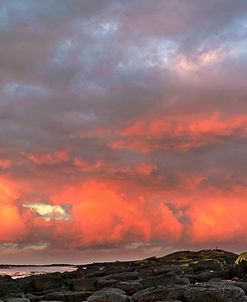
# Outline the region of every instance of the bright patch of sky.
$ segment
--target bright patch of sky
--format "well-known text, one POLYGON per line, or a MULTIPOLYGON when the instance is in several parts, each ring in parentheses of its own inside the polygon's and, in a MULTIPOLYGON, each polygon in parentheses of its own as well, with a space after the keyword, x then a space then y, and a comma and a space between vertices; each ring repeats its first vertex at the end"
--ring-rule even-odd
POLYGON ((7 84, 6 84, 3 90, 5 95, 8 97, 24 97, 41 96, 45 96, 47 93, 46 89, 40 85, 21 84, 17 83, 9 83, 7 84))
POLYGON ((85 34, 92 37, 93 38, 98 39, 103 38, 110 37, 119 31, 120 27, 120 23, 116 20, 106 20, 99 18, 95 18, 87 21, 83 21, 79 20, 73 23, 71 30, 73 31, 75 35, 81 35, 85 34))
POLYGON ((72 40, 68 39, 64 39, 66 40, 60 42, 58 45, 53 58, 53 62, 56 64, 62 64, 68 55, 70 51, 74 49, 75 46, 72 40))
POLYGON ((93 37, 98 38, 110 36, 117 32, 119 29, 119 24, 115 22, 109 21, 105 21, 107 22, 101 22, 93 24, 89 26, 89 32, 93 37))
POLYGON ((169 64, 171 56, 174 55, 177 50, 178 46, 177 44, 170 40, 161 39, 157 39, 151 38, 148 42, 150 48, 149 49, 150 51, 148 63, 152 66, 158 66, 163 67, 161 66, 169 64))
POLYGON ((134 70, 139 69, 151 68, 155 67, 162 68, 169 66, 172 61, 171 59, 175 54, 177 50, 178 46, 176 43, 170 40, 161 39, 153 38, 148 38, 141 44, 136 47, 129 47, 125 52, 126 54, 123 61, 119 62, 116 69, 118 73, 124 73, 134 69, 134 70))
POLYGON ((66 206, 53 205, 46 203, 36 202, 38 203, 23 204, 23 207, 30 209, 32 213, 39 216, 43 219, 47 221, 50 221, 51 219, 60 220, 67 220, 71 219, 71 216, 69 212, 69 208, 66 206))

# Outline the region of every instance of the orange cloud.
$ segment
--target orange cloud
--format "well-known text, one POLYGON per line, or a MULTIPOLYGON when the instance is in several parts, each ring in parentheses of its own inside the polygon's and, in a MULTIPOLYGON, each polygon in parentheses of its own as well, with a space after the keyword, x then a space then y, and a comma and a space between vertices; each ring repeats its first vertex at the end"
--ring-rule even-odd
POLYGON ((108 145, 114 149, 125 149, 139 152, 144 153, 148 153, 153 151, 162 149, 160 145, 155 143, 153 144, 144 138, 140 137, 138 138, 134 138, 134 140, 131 136, 130 138, 126 138, 119 140, 113 141, 108 145))
POLYGON ((185 55, 180 55, 176 57, 175 58, 174 63, 176 67, 176 69, 180 72, 193 72, 209 66, 213 64, 216 64, 220 62, 226 58, 233 55, 235 52, 235 50, 228 51, 220 48, 215 48, 217 49, 210 49, 212 50, 202 52, 197 55, 194 56, 193 59, 189 58, 185 55))
POLYGON ((99 161, 98 161, 94 163, 89 163, 82 159, 76 158, 74 160, 74 166, 81 170, 85 172, 89 172, 90 173, 98 171, 104 171, 108 174, 112 174, 123 173, 126 175, 130 175, 137 174, 144 176, 148 176, 153 173, 156 169, 156 166, 152 164, 143 162, 139 164, 122 166, 123 167, 112 164, 106 163, 99 161))
POLYGON ((86 137, 103 138, 108 146, 114 149, 122 149, 131 150, 143 153, 148 153, 161 150, 170 150, 174 151, 185 152, 193 148, 201 147, 209 144, 222 143, 225 137, 233 136, 242 138, 247 136, 247 119, 246 115, 226 116, 220 112, 214 112, 210 114, 197 114, 175 115, 162 118, 147 117, 134 122, 127 127, 122 129, 95 129, 81 132, 75 136, 86 137))
POLYGON ((5 159, 0 159, 0 168, 1 168, 5 169, 10 167, 12 164, 13 163, 9 160, 5 159))
POLYGON ((149 119, 135 122, 127 128, 123 129, 119 138, 112 141, 109 145, 114 149, 127 149, 147 153, 159 150, 171 150, 184 152, 192 148, 199 147, 209 144, 216 143, 221 143, 224 137, 234 136, 239 137, 247 137, 247 118, 245 115, 241 115, 227 118, 216 112, 210 115, 206 116, 205 115, 199 116, 190 115, 169 117, 157 120, 149 119))
POLYGON ((53 197, 54 202, 61 200, 65 202, 72 202, 72 210, 71 214, 72 218, 70 225, 65 232, 71 234, 75 245, 79 244, 88 246, 93 245, 115 244, 123 242, 148 241, 155 239, 174 241, 178 240, 181 234, 182 226, 163 202, 159 201, 154 204, 147 199, 135 193, 131 194, 131 191, 127 194, 116 185, 108 182, 90 181, 76 187, 74 186, 67 188, 62 192, 53 197))
POLYGON ((242 115, 229 118, 225 118, 219 113, 217 112, 207 116, 196 116, 192 115, 178 116, 169 117, 162 120, 151 120, 135 122, 134 124, 127 128, 122 131, 122 136, 152 136, 172 135, 173 136, 209 134, 216 135, 229 135, 233 134, 238 131, 243 135, 247 135, 247 119, 246 115, 242 115))
POLYGON ((22 218, 17 206, 15 205, 16 200, 19 196, 19 189, 16 184, 12 181, 4 177, 0 177, 0 219, 1 223, 0 234, 0 242, 12 242, 16 240, 19 240, 23 238, 26 232, 26 228, 25 223, 22 218))
MULTIPOLYGON (((209 244, 213 242, 229 242, 235 240, 244 240, 247 229, 245 225, 245 214, 246 207, 244 198, 247 194, 243 187, 237 186, 231 188, 231 193, 222 190, 205 187, 199 187, 203 182, 207 180, 207 176, 199 173, 179 173, 182 185, 176 193, 173 189, 156 188, 152 190, 140 188, 135 184, 127 181, 115 182, 108 180, 77 181, 72 184, 66 184, 47 189, 47 204, 42 204, 25 198, 25 184, 0 176, 0 217, 1 221, 0 242, 17 242, 21 240, 28 241, 31 235, 45 242, 51 242, 55 248, 58 238, 66 238, 66 247, 74 249, 84 247, 92 247, 112 245, 119 246, 131 243, 158 241, 176 245, 181 239, 183 233, 190 234, 186 242, 192 245, 200 244, 209 244), (47 216, 49 211, 53 209, 55 204, 57 209, 68 209, 69 219, 56 219, 56 215, 47 216), (24 201, 30 205, 43 207, 33 211, 24 207, 24 201), (44 216, 50 218, 44 220, 44 216)), ((155 167, 146 163, 135 166, 133 171, 142 175, 147 176, 154 172, 155 167)), ((32 187, 33 192, 37 187, 32 187)))
POLYGON ((13 181, 5 177, 0 175, 0 200, 3 202, 11 202, 16 199, 18 198, 19 194, 18 195, 19 188, 17 184, 13 181))
MULTIPOLYGON (((16 201, 25 195, 17 183, 4 177, 0 177, 0 203, 1 207, 0 216, 1 221, 0 242, 17 242, 21 240, 27 241, 31 233, 41 240, 56 243, 57 238, 66 238, 66 247, 71 248, 92 247, 125 244, 139 242, 161 241, 170 244, 178 244, 183 233, 190 234, 186 242, 192 245, 228 242, 235 240, 244 240, 247 229, 245 222, 245 213, 246 207, 244 198, 247 192, 243 187, 237 186, 230 193, 225 191, 198 187, 207 177, 199 174, 181 174, 180 177, 184 179, 183 184, 184 188, 180 188, 178 192, 161 190, 146 191, 126 182, 118 183, 107 180, 103 181, 92 180, 83 182, 79 181, 71 185, 67 184, 62 187, 56 188, 56 194, 53 189, 47 191, 51 206, 41 209, 46 211, 54 208, 53 205, 60 209, 59 205, 63 206, 70 206, 69 214, 71 219, 63 219, 50 218, 45 221, 41 215, 37 215, 23 206, 22 210, 16 201), (186 218, 186 223, 181 222, 182 217, 186 218), (168 205, 166 200, 171 200, 168 205)), ((153 166, 139 166, 140 172, 147 175, 152 172, 153 166)), ((36 203, 36 207, 41 205, 36 203)))
POLYGON ((84 160, 79 158, 75 158, 73 162, 75 167, 79 168, 81 170, 88 172, 92 172, 98 169, 101 169, 103 167, 103 163, 99 161, 98 161, 95 163, 91 163, 91 164, 84 160))
POLYGON ((69 150, 65 149, 67 150, 63 150, 52 153, 47 153, 33 154, 35 153, 25 154, 25 155, 30 161, 37 165, 48 164, 55 164, 61 162, 68 161, 69 159, 69 150))
POLYGON ((149 176, 151 174, 156 170, 156 166, 152 164, 143 163, 136 166, 136 171, 140 174, 145 176, 149 176))
POLYGON ((214 242, 218 243, 244 240, 242 241, 246 242, 246 235, 247 229, 245 213, 247 209, 247 205, 244 196, 246 196, 246 191, 243 187, 241 193, 235 191, 228 192, 212 190, 202 192, 195 192, 193 198, 189 200, 187 214, 191 222, 189 230, 190 234, 190 242, 193 244, 214 242))

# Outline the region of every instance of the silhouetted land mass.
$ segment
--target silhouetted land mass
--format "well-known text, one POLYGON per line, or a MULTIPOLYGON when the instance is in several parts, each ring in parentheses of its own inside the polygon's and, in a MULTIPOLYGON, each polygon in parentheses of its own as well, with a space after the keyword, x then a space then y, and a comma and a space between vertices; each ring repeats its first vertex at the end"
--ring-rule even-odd
POLYGON ((0 269, 12 268, 27 267, 38 267, 36 268, 43 267, 58 267, 56 266, 65 267, 77 267, 77 265, 71 264, 45 264, 41 265, 29 264, 31 265, 27 264, 20 265, 18 264, 19 265, 13 264, 0 264, 0 269))
POLYGON ((233 253, 217 249, 216 250, 186 251, 176 252, 166 256, 157 258, 153 257, 136 261, 123 261, 94 263, 86 265, 80 265, 76 271, 72 272, 46 274, 14 280, 10 277, 0 277, 0 298, 7 302, 43 302, 50 301, 73 302, 158 302, 172 301, 183 302, 247 302, 247 253, 240 257, 233 253))

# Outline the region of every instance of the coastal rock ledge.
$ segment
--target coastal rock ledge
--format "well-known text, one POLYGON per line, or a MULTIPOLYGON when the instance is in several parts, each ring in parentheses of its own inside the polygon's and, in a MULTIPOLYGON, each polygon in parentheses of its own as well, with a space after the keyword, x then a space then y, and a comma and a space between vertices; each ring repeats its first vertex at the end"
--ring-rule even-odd
POLYGON ((247 302, 247 257, 240 257, 233 253, 217 249, 215 250, 204 250, 196 252, 186 251, 177 252, 160 258, 153 257, 144 260, 106 263, 96 263, 80 266, 75 272, 55 273, 27 277, 14 280, 10 277, 0 276, 0 302, 44 302, 48 301, 75 302, 167 302, 171 301, 184 302, 247 302))

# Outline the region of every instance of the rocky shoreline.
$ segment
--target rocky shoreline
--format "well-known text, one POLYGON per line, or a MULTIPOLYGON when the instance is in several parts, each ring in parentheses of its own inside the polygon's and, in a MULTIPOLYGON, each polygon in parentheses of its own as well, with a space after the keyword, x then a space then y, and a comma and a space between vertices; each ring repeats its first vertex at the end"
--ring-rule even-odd
POLYGON ((245 260, 236 262, 238 255, 218 249, 216 250, 204 250, 196 252, 188 251, 177 252, 160 258, 154 257, 138 261, 115 262, 109 263, 96 263, 80 266, 75 272, 56 273, 34 276, 14 280, 10 277, 4 276, 0 277, 0 300, 8 302, 43 302, 47 301, 76 302, 152 302, 170 301, 185 302, 247 302, 247 268, 245 260))

